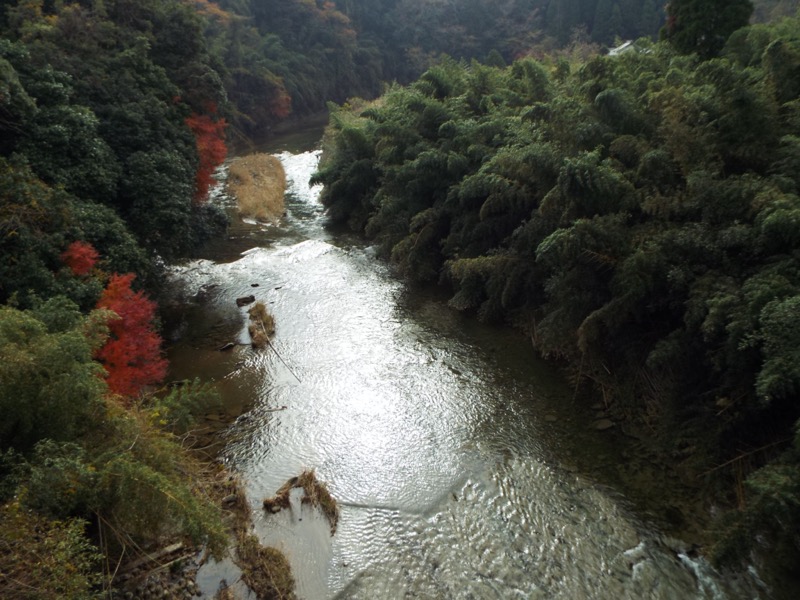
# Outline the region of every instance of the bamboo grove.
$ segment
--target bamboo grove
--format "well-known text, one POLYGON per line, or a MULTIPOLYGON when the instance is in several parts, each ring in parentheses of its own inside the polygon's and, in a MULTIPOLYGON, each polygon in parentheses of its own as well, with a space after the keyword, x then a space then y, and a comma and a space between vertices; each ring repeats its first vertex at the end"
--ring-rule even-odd
MULTIPOLYGON (((406 278, 452 286, 451 306, 489 321, 510 322, 527 329, 540 353, 563 360, 659 449, 700 473, 721 464, 745 465, 749 491, 729 522, 720 522, 716 555, 722 559, 746 554, 757 531, 782 548, 788 569, 796 565, 800 519, 800 436, 796 423, 800 413, 800 195, 800 19, 736 30, 716 59, 678 54, 670 44, 641 41, 623 55, 597 57, 583 64, 523 59, 504 69, 446 59, 406 87, 394 86, 376 102, 333 107, 322 163, 314 181, 325 185, 322 197, 332 221, 362 232, 406 278)), ((716 470, 717 479, 734 468, 716 470)))
MULTIPOLYGON (((800 242, 800 27, 796 18, 730 32, 749 16, 749 1, 673 0, 663 33, 670 43, 639 42, 626 55, 579 60, 620 37, 656 36, 666 17, 655 0, 219 0, 0 0, 0 447, 0 596, 87 598, 102 596, 119 561, 166 538, 184 537, 222 552, 226 535, 197 462, 182 448, 193 408, 214 401, 213 388, 197 383, 152 393, 165 373, 155 307, 145 295, 158 295, 164 262, 187 256, 226 226, 222 213, 204 200, 230 142, 243 147, 292 116, 302 117, 354 95, 381 99, 335 107, 320 180, 330 217, 369 236, 408 278, 453 286, 452 305, 488 320, 513 322, 529 330, 540 352, 563 360, 613 402, 615 411, 654 436, 658 448, 688 460, 699 471, 748 456, 750 478, 744 509, 720 527, 720 558, 758 538, 783 545, 786 566, 797 549, 800 460, 795 424, 798 417, 800 242), (689 16, 698 5, 736 6, 735 19, 723 19, 708 49, 689 16)), ((792 0, 758 0, 755 16, 764 21, 793 12, 792 0)))

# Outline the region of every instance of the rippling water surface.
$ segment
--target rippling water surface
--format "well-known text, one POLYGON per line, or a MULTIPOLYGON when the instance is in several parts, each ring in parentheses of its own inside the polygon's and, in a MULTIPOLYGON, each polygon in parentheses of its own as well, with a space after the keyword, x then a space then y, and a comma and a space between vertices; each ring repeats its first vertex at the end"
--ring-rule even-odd
POLYGON ((238 249, 223 262, 197 261, 175 270, 175 283, 203 309, 207 323, 193 332, 195 339, 233 334, 246 344, 246 308, 236 308, 234 298, 254 293, 276 317, 275 351, 255 351, 244 345, 223 356, 208 346, 178 352, 172 360, 190 362, 195 371, 221 379, 226 396, 237 397, 249 410, 228 430, 225 458, 242 474, 261 540, 284 550, 292 564, 302 599, 659 598, 669 599, 754 597, 688 555, 679 541, 666 539, 637 519, 620 496, 561 465, 553 424, 544 418, 548 407, 570 399, 571 394, 517 333, 491 330, 459 315, 430 294, 406 292, 366 247, 326 232, 317 195, 306 183, 318 160, 318 152, 280 155, 292 184, 286 222, 279 228, 255 225, 233 232, 229 247, 238 249), (331 538, 326 521, 308 507, 266 516, 260 502, 305 468, 313 468, 342 507, 338 530, 331 538))

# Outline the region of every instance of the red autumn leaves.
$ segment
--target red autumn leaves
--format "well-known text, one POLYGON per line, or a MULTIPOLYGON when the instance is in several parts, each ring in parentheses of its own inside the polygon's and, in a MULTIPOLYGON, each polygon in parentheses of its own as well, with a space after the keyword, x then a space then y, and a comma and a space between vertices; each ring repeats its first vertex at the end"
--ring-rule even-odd
POLYGON ((60 257, 62 262, 77 276, 85 276, 89 274, 94 267, 99 257, 99 255, 92 245, 82 241, 75 241, 70 244, 60 257))
POLYGON ((96 307, 113 311, 119 317, 108 322, 110 337, 94 356, 103 364, 107 372, 106 384, 113 393, 131 397, 137 395, 143 387, 160 382, 166 374, 168 363, 161 356, 161 338, 154 332, 153 325, 156 305, 140 291, 134 292, 130 287, 136 275, 130 273, 123 275, 113 274, 96 307))
POLYGON ((227 149, 224 139, 224 132, 227 125, 225 119, 216 118, 216 106, 212 103, 207 108, 208 114, 202 114, 192 113, 185 121, 195 137, 199 161, 198 169, 196 174, 195 193, 195 201, 200 201, 205 198, 210 187, 213 183, 213 172, 224 160, 227 154, 227 149))
MULTIPOLYGON (((158 383, 165 377, 168 363, 161 355, 161 339, 154 329, 156 305, 140 291, 134 291, 131 285, 136 276, 130 273, 125 275, 112 274, 97 304, 97 308, 111 310, 115 315, 108 322, 110 336, 105 343, 95 354, 95 359, 102 363, 106 371, 106 382, 111 393, 131 398, 137 396, 144 387, 158 383)), ((228 153, 224 140, 224 132, 227 125, 225 120, 217 117, 216 105, 209 104, 206 115, 194 113, 186 119, 186 124, 195 136, 199 161, 196 177, 195 202, 205 198, 213 182, 212 173, 223 161, 228 153)), ((64 265, 77 277, 103 276, 93 271, 100 256, 92 245, 83 241, 75 241, 70 244, 60 257, 64 265)))
MULTIPOLYGON (((147 298, 144 293, 130 288, 136 275, 129 273, 124 275, 112 274, 97 304, 97 308, 110 310, 116 315, 108 321, 110 335, 104 345, 95 352, 95 359, 102 363, 106 371, 106 382, 111 392, 126 397, 136 397, 145 386, 159 383, 166 374, 168 363, 161 355, 161 339, 154 329, 156 304, 147 298)), ((92 245, 82 241, 75 241, 61 255, 61 260, 75 276, 85 277, 91 273, 99 257, 92 245)))

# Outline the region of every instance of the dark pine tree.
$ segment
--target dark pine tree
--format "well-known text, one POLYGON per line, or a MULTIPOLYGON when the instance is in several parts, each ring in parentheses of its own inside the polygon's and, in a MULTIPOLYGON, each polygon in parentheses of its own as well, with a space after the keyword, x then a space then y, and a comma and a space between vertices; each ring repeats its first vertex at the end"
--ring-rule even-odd
POLYGON ((703 58, 711 58, 719 54, 728 38, 734 31, 748 24, 753 8, 752 0, 670 0, 666 7, 667 21, 661 32, 661 38, 669 41, 679 52, 687 54, 696 53, 703 58))

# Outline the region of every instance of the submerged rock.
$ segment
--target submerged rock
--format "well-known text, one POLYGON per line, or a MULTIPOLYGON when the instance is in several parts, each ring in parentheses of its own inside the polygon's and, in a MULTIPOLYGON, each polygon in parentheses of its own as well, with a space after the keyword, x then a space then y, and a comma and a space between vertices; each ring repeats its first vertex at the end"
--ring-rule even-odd
POLYGON ((236 299, 236 303, 238 307, 242 307, 251 304, 255 301, 255 297, 256 296, 252 295, 241 297, 236 299))

